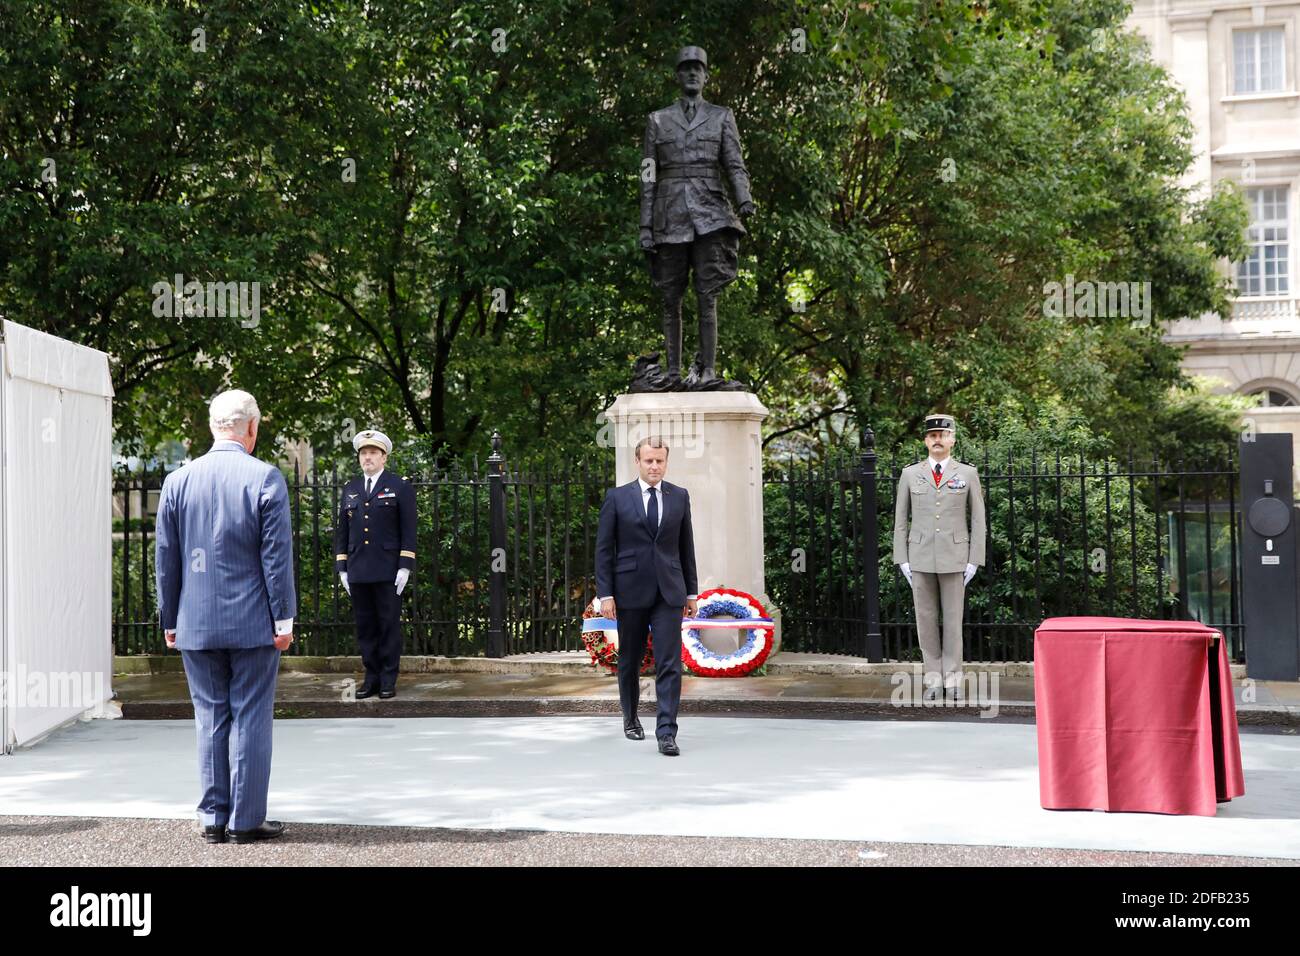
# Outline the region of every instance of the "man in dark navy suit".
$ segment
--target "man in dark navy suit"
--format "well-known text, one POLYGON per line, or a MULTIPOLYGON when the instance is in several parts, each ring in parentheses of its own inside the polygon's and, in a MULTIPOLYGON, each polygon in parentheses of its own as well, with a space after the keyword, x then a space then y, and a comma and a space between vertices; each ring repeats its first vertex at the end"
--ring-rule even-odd
POLYGON ((658 710, 656 733, 660 753, 673 756, 681 753, 675 740, 681 687, 681 621, 684 613, 696 614, 697 578, 689 499, 686 489, 663 481, 669 449, 659 437, 642 438, 634 450, 640 478, 608 491, 599 515, 596 551, 596 583, 603 616, 616 620, 619 635, 618 678, 625 737, 635 740, 645 739, 638 717, 639 675, 648 630, 653 640, 658 710))
POLYGON ((345 484, 334 534, 336 566, 342 585, 352 598, 358 643, 365 671, 362 687, 355 692, 357 700, 377 695, 382 699, 395 698, 402 643, 399 620, 402 594, 414 567, 417 520, 415 489, 409 482, 384 469, 393 443, 386 435, 373 429, 358 433, 353 441, 364 474, 345 484))

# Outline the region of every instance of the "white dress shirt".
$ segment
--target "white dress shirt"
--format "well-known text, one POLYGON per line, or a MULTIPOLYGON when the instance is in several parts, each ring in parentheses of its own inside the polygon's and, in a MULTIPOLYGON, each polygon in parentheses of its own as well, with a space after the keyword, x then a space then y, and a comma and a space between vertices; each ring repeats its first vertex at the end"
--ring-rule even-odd
POLYGON ((366 476, 363 474, 363 488, 367 486, 364 483, 369 483, 369 490, 372 491, 378 486, 380 479, 384 471, 383 467, 372 476, 366 476))

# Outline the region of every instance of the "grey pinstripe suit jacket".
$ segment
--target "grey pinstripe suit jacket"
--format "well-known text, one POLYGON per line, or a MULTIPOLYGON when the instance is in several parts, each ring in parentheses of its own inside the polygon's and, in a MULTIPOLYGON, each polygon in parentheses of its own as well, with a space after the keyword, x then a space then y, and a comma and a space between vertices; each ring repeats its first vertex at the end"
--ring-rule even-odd
POLYGON ((167 476, 159 500, 156 530, 156 580, 161 624, 165 630, 175 630, 178 650, 258 647, 274 643, 274 621, 296 616, 296 599, 287 486, 279 470, 247 454, 237 443, 218 441, 208 453, 167 476))

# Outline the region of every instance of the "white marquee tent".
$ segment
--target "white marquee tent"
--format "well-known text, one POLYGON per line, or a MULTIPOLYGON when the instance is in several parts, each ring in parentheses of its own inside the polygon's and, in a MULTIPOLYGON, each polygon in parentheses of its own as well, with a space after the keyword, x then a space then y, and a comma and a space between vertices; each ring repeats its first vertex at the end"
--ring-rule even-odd
POLYGON ((0 752, 7 753, 86 713, 101 712, 112 695, 111 588, 111 424, 113 392, 107 354, 5 320, 0 329, 0 598, 0 752))

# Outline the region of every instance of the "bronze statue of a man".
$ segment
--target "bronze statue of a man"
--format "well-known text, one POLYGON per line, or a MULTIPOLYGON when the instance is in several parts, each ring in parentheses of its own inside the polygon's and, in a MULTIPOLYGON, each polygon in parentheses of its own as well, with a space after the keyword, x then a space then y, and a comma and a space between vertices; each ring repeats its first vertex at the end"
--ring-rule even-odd
POLYGON ((724 190, 722 176, 724 169, 742 217, 752 215, 754 208, 734 115, 730 109, 705 102, 700 96, 708 76, 706 51, 696 46, 686 46, 677 53, 676 76, 682 96, 674 103, 649 115, 644 137, 640 213, 640 245, 648 257, 652 281, 661 298, 666 360, 663 368, 641 368, 631 391, 740 390, 744 385, 719 378, 715 370, 717 347, 717 298, 722 289, 736 278, 740 237, 746 233, 724 190), (693 273, 699 316, 699 351, 687 378, 681 379, 682 304, 689 273, 693 273))

